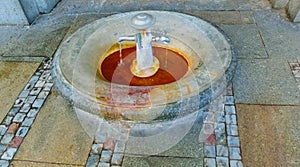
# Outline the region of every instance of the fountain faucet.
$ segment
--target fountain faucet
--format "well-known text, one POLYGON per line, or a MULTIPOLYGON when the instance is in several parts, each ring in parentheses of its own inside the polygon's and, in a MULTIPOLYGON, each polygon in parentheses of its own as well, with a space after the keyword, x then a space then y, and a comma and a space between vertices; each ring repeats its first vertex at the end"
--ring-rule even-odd
POLYGON ((161 42, 165 44, 169 44, 171 40, 167 37, 163 36, 153 36, 150 30, 150 26, 151 26, 155 23, 155 19, 152 15, 145 13, 139 13, 131 18, 131 26, 136 29, 140 31, 140 32, 132 36, 130 36, 120 37, 118 41, 119 45, 125 41, 135 41, 136 45, 136 58, 132 63, 131 67, 131 71, 135 76, 142 77, 149 77, 153 75, 158 71, 159 67, 159 62, 157 58, 153 56, 152 51, 152 42, 161 42))

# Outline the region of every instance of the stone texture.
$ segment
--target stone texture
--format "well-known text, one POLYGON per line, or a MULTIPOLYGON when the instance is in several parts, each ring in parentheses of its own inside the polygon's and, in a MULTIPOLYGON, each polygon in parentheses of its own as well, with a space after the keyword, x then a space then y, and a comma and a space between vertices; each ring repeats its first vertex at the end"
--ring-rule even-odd
POLYGON ((221 27, 229 37, 234 47, 237 51, 237 57, 240 58, 247 58, 245 59, 254 58, 268 58, 268 55, 264 47, 264 45, 262 39, 258 30, 256 24, 248 24, 244 25, 222 25, 221 27))
POLYGON ((292 23, 285 18, 279 14, 268 10, 262 10, 260 11, 255 11, 253 14, 262 37, 265 44, 266 49, 270 56, 270 58, 276 58, 288 60, 295 60, 299 59, 300 48, 298 47, 300 42, 300 24, 296 24, 292 23))
POLYGON ((3 57, 21 57, 20 60, 22 60, 22 57, 41 57, 48 56, 48 57, 52 56, 63 38, 71 24, 72 24, 75 17, 76 16, 50 15, 42 15, 25 31, 12 43, 8 44, 4 51, 3 57))
POLYGON ((271 0, 270 2, 272 3, 272 7, 275 8, 279 9, 280 8, 284 8, 288 5, 289 1, 290 0, 271 0))
POLYGON ((288 13, 289 13, 291 17, 294 22, 300 22, 300 1, 298 0, 289 0, 288 9, 288 13))
POLYGON ((204 167, 216 167, 216 159, 214 158, 204 158, 204 167))
POLYGON ((12 0, 8 1, 4 0, 0 0, 0 25, 2 24, 11 25, 28 25, 28 21, 18 0, 12 0))
POLYGON ((235 99, 236 103, 259 104, 271 104, 294 105, 300 105, 300 96, 298 88, 296 83, 294 79, 289 66, 286 60, 274 58, 275 59, 257 60, 238 60, 237 70, 233 80, 234 84, 234 89, 235 99))
POLYGON ((155 167, 188 167, 196 167, 203 166, 203 160, 202 160, 198 158, 182 158, 162 157, 153 157, 155 156, 149 157, 135 157, 125 156, 123 162, 122 166, 125 167, 155 167))
POLYGON ((21 5, 23 10, 21 11, 24 12, 27 18, 29 23, 31 23, 39 16, 39 12, 38 7, 37 9, 38 4, 36 0, 30 0, 32 1, 26 0, 19 0, 19 1, 21 5))
POLYGON ((73 167, 76 165, 72 164, 61 164, 41 162, 31 162, 19 160, 15 160, 11 162, 11 166, 16 167, 73 167))
POLYGON ((215 1, 205 0, 201 1, 197 0, 179 1, 159 0, 146 0, 139 2, 140 1, 128 0, 121 2, 117 0, 92 0, 84 1, 76 0, 66 0, 59 4, 58 3, 58 7, 53 11, 55 12, 67 14, 90 13, 116 13, 132 11, 137 10, 157 10, 180 11, 184 11, 207 10, 233 10, 236 6, 235 0, 229 0, 215 1))
POLYGON ((11 62, 0 62, 0 81, 1 79, 0 86, 1 93, 0 96, 0 107, 1 105, 0 112, 0 120, 2 120, 14 103, 15 100, 17 99, 18 95, 21 91, 29 79, 30 77, 36 69, 38 67, 39 63, 29 63, 21 62, 23 63, 11 62))
POLYGON ((239 122, 239 128, 242 154, 244 166, 299 166, 300 153, 299 148, 300 148, 299 141, 300 124, 299 119, 300 119, 299 106, 272 106, 250 105, 243 105, 239 104, 237 107, 237 111, 239 122))
POLYGON ((188 11, 186 13, 203 19, 218 25, 222 24, 226 25, 241 24, 251 24, 255 23, 251 11, 188 11))
POLYGON ((88 137, 86 133, 82 129, 76 117, 75 113, 71 112, 68 103, 56 92, 52 92, 49 96, 46 103, 41 110, 30 130, 23 142, 14 160, 22 160, 38 162, 58 163, 67 164, 80 165, 84 165, 87 159, 88 154, 90 150, 90 146, 92 145, 92 139, 88 137))
POLYGON ((215 146, 204 146, 204 156, 210 158, 216 157, 216 153, 215 146))

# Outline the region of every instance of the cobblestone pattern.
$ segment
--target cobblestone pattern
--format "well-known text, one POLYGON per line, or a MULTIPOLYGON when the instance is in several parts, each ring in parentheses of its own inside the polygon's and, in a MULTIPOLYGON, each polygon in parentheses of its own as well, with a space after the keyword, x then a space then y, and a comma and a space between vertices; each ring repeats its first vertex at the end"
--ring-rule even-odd
POLYGON ((121 167, 123 161, 125 150, 125 141, 123 140, 117 140, 110 138, 104 137, 107 135, 102 135, 100 134, 96 135, 101 137, 95 138, 94 142, 93 142, 89 156, 85 166, 88 167, 121 167))
MULTIPOLYGON (((225 96, 213 102, 208 108, 204 109, 204 119, 203 126, 204 132, 199 136, 205 136, 203 141, 200 137, 199 140, 200 142, 204 141, 204 167, 243 167, 242 160, 240 145, 240 142, 238 134, 238 126, 233 93, 232 84, 229 84, 225 96)), ((115 140, 111 138, 107 138, 105 134, 97 134, 93 143, 88 159, 86 163, 86 167, 115 167, 122 166, 122 162, 125 154, 125 140, 115 140)))
POLYGON ((233 92, 232 83, 230 83, 227 89, 225 96, 222 96, 221 99, 212 105, 214 108, 205 112, 205 116, 203 126, 206 131, 212 133, 206 133, 205 137, 204 148, 204 167, 243 167, 242 160, 240 145, 240 142, 238 134, 238 127, 233 92))
POLYGON ((298 61, 292 61, 294 62, 289 62, 290 67, 292 71, 294 77, 296 81, 298 88, 299 90, 300 88, 300 62, 298 61))
POLYGON ((3 120, 0 125, 0 166, 3 167, 9 166, 22 142, 26 136, 37 115, 44 103, 50 93, 51 89, 53 85, 51 74, 51 67, 52 59, 45 59, 38 68, 34 74, 21 92, 10 110, 6 116, 3 120))

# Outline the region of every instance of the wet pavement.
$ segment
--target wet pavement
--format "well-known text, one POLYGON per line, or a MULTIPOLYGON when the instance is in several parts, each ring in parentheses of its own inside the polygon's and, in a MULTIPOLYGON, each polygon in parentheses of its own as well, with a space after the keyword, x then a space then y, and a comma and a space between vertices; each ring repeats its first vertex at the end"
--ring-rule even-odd
POLYGON ((237 51, 238 56, 236 73, 233 80, 233 94, 234 100, 227 109, 234 107, 237 117, 227 116, 228 120, 223 122, 226 127, 226 137, 231 136, 227 143, 227 154, 220 151, 221 146, 208 136, 204 141, 198 142, 198 132, 183 139, 178 146, 157 156, 139 157, 112 153, 111 157, 115 162, 115 166, 215 166, 242 166, 240 158, 244 166, 300 166, 300 128, 299 121, 300 93, 297 69, 298 65, 292 67, 291 63, 300 62, 300 23, 290 23, 283 11, 271 9, 269 2, 265 0, 260 1, 232 0, 212 1, 208 0, 198 1, 194 0, 184 1, 166 0, 160 1, 156 0, 139 2, 128 0, 120 2, 115 0, 62 0, 50 14, 40 15, 31 26, 0 26, 0 107, 1 111, 0 116, 2 122, 0 126, 0 149, 1 155, 0 166, 7 166, 9 161, 12 166, 93 166, 93 160, 101 161, 98 166, 109 166, 112 160, 101 159, 102 154, 93 154, 92 145, 97 144, 105 157, 109 152, 87 134, 80 124, 76 115, 68 101, 63 98, 56 89, 48 86, 51 81, 43 80, 44 71, 39 75, 41 81, 35 83, 36 90, 25 97, 32 110, 26 111, 26 107, 15 110, 19 113, 18 118, 11 116, 11 112, 22 92, 39 71, 38 67, 40 63, 48 57, 52 57, 61 42, 83 25, 111 14, 135 10, 165 10, 181 12, 199 17, 211 22, 223 30, 232 41, 237 51), (19 130, 23 128, 28 130, 27 134, 22 136, 19 130), (238 135, 240 144, 235 146, 234 141, 238 135), (229 124, 231 118, 236 118, 236 124, 229 124), (118 162, 118 155, 125 156, 118 162), (237 125, 237 135, 235 129, 233 125, 237 125), (10 121, 5 118, 12 117, 10 121), (229 146, 233 143, 233 149, 229 146), (20 123, 18 119, 23 119, 20 123))

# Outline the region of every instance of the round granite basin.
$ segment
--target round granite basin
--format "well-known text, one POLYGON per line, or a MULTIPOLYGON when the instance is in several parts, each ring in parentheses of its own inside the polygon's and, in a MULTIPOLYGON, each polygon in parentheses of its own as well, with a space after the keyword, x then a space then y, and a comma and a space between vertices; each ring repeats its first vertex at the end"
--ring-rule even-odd
POLYGON ((171 41, 168 45, 154 44, 155 46, 165 48, 179 52, 183 55, 188 63, 188 71, 183 77, 175 82, 167 84, 151 86, 132 86, 121 84, 112 83, 104 79, 98 71, 99 62, 101 63, 110 53, 114 52, 117 48, 111 47, 116 45, 118 37, 132 35, 138 32, 129 25, 131 17, 141 12, 141 11, 113 15, 97 20, 86 25, 79 29, 61 44, 55 54, 53 69, 54 79, 56 86, 63 96, 70 100, 75 107, 109 121, 121 121, 132 123, 150 124, 170 121, 183 118, 189 115, 199 111, 199 109, 209 104, 211 100, 220 95, 226 87, 227 83, 231 80, 235 66, 235 58, 233 50, 228 40, 218 29, 207 22, 198 18, 184 14, 174 12, 160 11, 142 11, 153 15, 156 19, 156 23, 151 28, 152 33, 169 37, 171 41))

